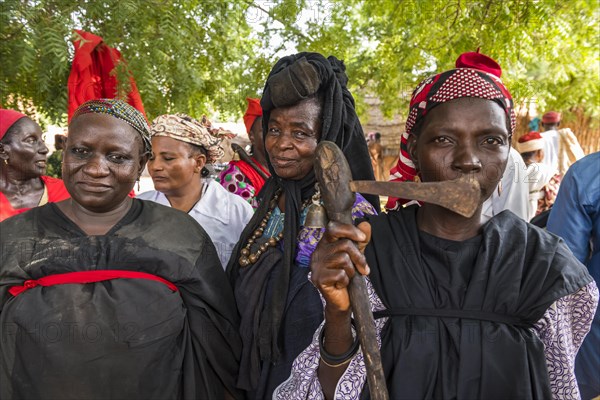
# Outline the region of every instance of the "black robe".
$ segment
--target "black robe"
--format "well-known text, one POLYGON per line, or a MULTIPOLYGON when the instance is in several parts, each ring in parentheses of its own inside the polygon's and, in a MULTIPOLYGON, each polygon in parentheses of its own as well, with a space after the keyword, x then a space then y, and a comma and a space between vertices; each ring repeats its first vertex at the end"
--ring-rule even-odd
POLYGON ((388 311, 375 313, 376 317, 391 316, 383 329, 381 354, 391 399, 545 399, 551 396, 543 343, 531 329, 555 300, 574 292, 592 281, 585 269, 574 257, 561 239, 525 222, 507 210, 486 223, 481 235, 463 242, 455 242, 433 237, 417 230, 416 215, 417 206, 398 211, 368 219, 372 226, 372 240, 366 251, 367 261, 371 269, 370 280, 388 311))
POLYGON ((243 397, 235 388, 241 344, 238 332, 238 317, 231 287, 221 266, 214 247, 205 231, 187 214, 155 203, 134 200, 131 211, 105 235, 87 236, 52 203, 6 220, 0 226, 0 398, 71 399, 223 399, 225 388, 239 398, 243 397), (23 285, 24 281, 61 273, 107 269, 146 272, 176 284, 178 291, 173 291, 163 283, 142 279, 118 279, 86 284, 67 284, 29 289, 15 297, 8 292, 11 287, 23 285))

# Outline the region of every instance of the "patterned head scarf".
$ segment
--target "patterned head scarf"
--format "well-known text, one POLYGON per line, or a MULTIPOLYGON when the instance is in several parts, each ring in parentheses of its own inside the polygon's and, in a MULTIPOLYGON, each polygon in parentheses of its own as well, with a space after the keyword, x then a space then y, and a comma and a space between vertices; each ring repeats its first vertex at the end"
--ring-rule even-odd
POLYGON ((536 151, 544 148, 544 140, 540 133, 536 131, 532 131, 522 136, 518 139, 517 148, 520 153, 524 153, 536 151))
POLYGON ((237 136, 229 131, 218 128, 214 128, 209 120, 204 115, 200 121, 184 114, 168 114, 159 116, 152 122, 151 131, 152 137, 159 136, 169 137, 181 141, 202 147, 207 153, 207 163, 214 163, 224 156, 224 150, 221 144, 224 139, 237 136))
MULTIPOLYGON (((499 65, 492 59, 478 52, 469 52, 461 55, 456 62, 456 68, 427 78, 419 84, 413 93, 409 107, 409 113, 406 124, 406 130, 401 139, 399 159, 396 166, 390 170, 390 181, 400 181, 413 180, 417 173, 416 169, 409 155, 407 145, 409 135, 420 133, 414 128, 420 125, 429 111, 439 105, 455 99, 468 97, 492 100, 502 107, 510 121, 510 133, 515 132, 516 120, 512 97, 500 79, 502 71, 499 65)), ((390 197, 386 205, 387 210, 397 209, 405 202, 401 199, 390 197)))
POLYGON ((94 99, 86 102, 79 106, 73 115, 71 122, 80 115, 92 113, 105 114, 112 116, 125 122, 135 129, 139 134, 143 142, 145 154, 151 152, 150 130, 147 122, 142 113, 127 103, 117 99, 94 99))

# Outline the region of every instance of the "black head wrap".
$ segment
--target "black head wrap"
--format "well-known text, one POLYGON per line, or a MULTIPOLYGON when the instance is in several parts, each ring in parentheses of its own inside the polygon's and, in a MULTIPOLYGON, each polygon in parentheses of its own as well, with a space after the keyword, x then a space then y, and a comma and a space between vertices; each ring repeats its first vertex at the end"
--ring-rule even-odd
MULTIPOLYGON (((319 53, 304 53, 284 57, 277 62, 270 73, 266 83, 261 101, 263 112, 263 140, 265 140, 271 111, 276 108, 290 106, 308 98, 316 96, 323 99, 322 110, 322 128, 320 139, 335 142, 343 151, 350 164, 354 180, 375 180, 363 131, 355 111, 354 99, 346 87, 348 80, 343 62, 332 56, 327 59, 319 53)), ((263 360, 276 361, 279 355, 278 336, 288 292, 291 267, 294 261, 302 202, 314 194, 315 175, 313 170, 302 179, 295 181, 283 179, 277 176, 267 154, 267 163, 272 176, 267 181, 260 194, 260 204, 252 219, 242 233, 227 269, 231 280, 235 282, 240 267, 238 261, 239 253, 268 211, 270 201, 278 190, 282 189, 285 194, 285 219, 283 243, 284 247, 283 264, 276 274, 276 281, 271 298, 265 300, 266 308, 261 317, 258 338, 260 349, 260 355, 263 360)), ((364 196, 379 211, 379 200, 377 196, 364 196)))

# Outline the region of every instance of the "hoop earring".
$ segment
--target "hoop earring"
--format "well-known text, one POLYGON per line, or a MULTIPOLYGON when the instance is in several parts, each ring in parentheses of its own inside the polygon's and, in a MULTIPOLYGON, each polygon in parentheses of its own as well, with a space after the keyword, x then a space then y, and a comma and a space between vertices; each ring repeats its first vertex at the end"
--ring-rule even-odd
POLYGON ((501 196, 503 190, 502 185, 502 181, 499 181, 497 188, 498 197, 499 196, 501 196))

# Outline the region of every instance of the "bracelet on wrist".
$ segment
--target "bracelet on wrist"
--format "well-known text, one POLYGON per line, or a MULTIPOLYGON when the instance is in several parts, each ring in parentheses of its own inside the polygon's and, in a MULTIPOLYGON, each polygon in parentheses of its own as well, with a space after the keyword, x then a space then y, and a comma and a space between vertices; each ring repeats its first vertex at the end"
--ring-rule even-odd
POLYGON ((348 358, 344 361, 340 363, 336 364, 331 364, 326 361, 325 362, 325 357, 324 359, 322 354, 321 357, 321 362, 322 362, 329 367, 334 368, 335 368, 348 364, 352 359, 352 357, 348 358))
MULTIPOLYGON (((332 355, 328 353, 325 349, 324 342, 324 326, 320 333, 319 339, 319 343, 320 357, 324 364, 330 367, 334 368, 342 366, 349 363, 354 356, 359 350, 360 344, 357 336, 355 337, 353 342, 349 349, 345 353, 338 355, 332 355)), ((354 321, 355 320, 351 320, 352 326, 355 326, 354 321)))

